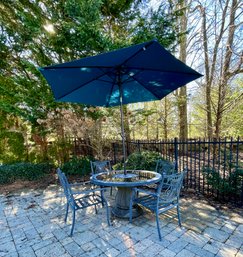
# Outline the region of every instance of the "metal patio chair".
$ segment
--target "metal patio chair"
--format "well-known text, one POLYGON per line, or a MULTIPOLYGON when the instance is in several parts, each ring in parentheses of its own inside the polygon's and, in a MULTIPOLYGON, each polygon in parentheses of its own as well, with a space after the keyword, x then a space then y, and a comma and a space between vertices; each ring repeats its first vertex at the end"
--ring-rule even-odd
MULTIPOLYGON (((103 172, 107 172, 112 171, 112 167, 110 161, 108 160, 104 160, 106 161, 90 161, 91 167, 91 169, 92 175, 103 172)), ((110 195, 112 195, 112 187, 110 187, 110 195)))
POLYGON ((105 189, 100 188, 88 190, 78 191, 73 191, 64 173, 58 168, 57 171, 58 176, 61 184, 64 190, 64 192, 67 202, 66 206, 65 223, 67 220, 69 210, 69 206, 70 207, 73 213, 72 218, 72 223, 70 236, 74 235, 73 234, 74 227, 75 223, 75 214, 77 210, 87 208, 91 206, 95 206, 95 211, 97 214, 97 205, 100 204, 103 206, 105 205, 106 206, 107 216, 107 220, 109 227, 110 225, 110 216, 109 209, 107 201, 104 196, 104 193, 105 189))
POLYGON ((155 172, 157 172, 163 175, 168 175, 172 174, 176 172, 175 165, 176 167, 175 162, 171 162, 164 160, 157 160, 156 165, 155 172))
POLYGON ((179 198, 181 189, 183 182, 184 175, 187 171, 185 170, 180 173, 175 173, 170 175, 166 175, 162 176, 162 179, 155 193, 148 190, 144 190, 139 188, 133 188, 129 208, 130 212, 129 217, 129 221, 132 222, 132 207, 134 204, 138 204, 146 208, 155 213, 156 217, 157 228, 160 240, 162 239, 159 224, 159 214, 163 213, 173 208, 177 209, 178 224, 181 226, 180 212, 179 207, 179 198))
MULTIPOLYGON (((175 162, 171 162, 166 160, 161 160, 161 159, 156 161, 156 165, 155 172, 159 173, 163 176, 168 175, 175 173, 176 173, 175 164, 175 162)), ((143 187, 141 188, 143 188, 155 191, 156 190, 157 190, 159 183, 154 183, 156 184, 147 185, 143 187)), ((166 187, 165 183, 163 187, 166 187)))
POLYGON ((92 175, 93 174, 95 174, 103 172, 107 172, 112 170, 111 164, 109 160, 104 160, 106 161, 92 161, 90 162, 91 166, 92 175))

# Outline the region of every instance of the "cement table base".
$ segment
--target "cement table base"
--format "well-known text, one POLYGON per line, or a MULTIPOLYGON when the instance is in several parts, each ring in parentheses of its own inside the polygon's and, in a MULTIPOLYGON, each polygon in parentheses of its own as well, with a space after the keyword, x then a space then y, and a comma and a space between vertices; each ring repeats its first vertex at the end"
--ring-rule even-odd
MULTIPOLYGON (((129 218, 129 206, 130 202, 131 194, 132 189, 128 187, 118 187, 118 189, 115 200, 115 205, 112 209, 112 213, 117 217, 127 219, 129 218)), ((132 209, 132 217, 135 218, 141 215, 143 212, 142 208, 137 205, 134 205, 132 209)))
MULTIPOLYGON (((112 210, 112 212, 116 217, 124 219, 129 219, 129 209, 122 209, 117 207, 113 207, 112 210)), ((141 215, 142 215, 143 211, 141 207, 137 205, 135 205, 134 207, 133 205, 132 213, 132 217, 135 218, 141 215)))

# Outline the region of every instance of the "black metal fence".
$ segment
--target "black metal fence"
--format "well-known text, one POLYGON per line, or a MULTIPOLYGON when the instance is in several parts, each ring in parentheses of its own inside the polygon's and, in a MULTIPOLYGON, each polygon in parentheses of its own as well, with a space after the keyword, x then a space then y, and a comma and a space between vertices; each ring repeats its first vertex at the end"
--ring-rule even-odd
MULTIPOLYGON (((243 142, 239 137, 236 139, 231 138, 217 139, 202 139, 180 140, 176 138, 172 140, 150 141, 137 140, 137 141, 126 142, 127 155, 137 152, 145 151, 146 150, 159 152, 164 159, 176 162, 176 166, 179 171, 187 167, 188 171, 185 180, 185 189, 191 189, 202 194, 215 197, 219 200, 231 202, 243 206, 243 142)), ((113 155, 112 157, 114 164, 122 160, 122 146, 121 142, 113 142, 113 155)))

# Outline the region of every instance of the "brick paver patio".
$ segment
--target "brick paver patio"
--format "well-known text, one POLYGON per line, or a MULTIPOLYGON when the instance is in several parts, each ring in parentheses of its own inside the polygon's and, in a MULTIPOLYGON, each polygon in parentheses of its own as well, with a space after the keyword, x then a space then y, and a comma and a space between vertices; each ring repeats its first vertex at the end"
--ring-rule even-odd
MULTIPOLYGON (((41 257, 56 256, 60 257, 81 256, 97 256, 126 257, 130 256, 147 257, 159 256, 172 257, 189 257, 200 256, 204 257, 219 256, 229 257, 234 256, 243 257, 243 219, 242 210, 237 209, 233 210, 225 208, 217 209, 203 200, 199 200, 188 198, 181 198, 181 211, 183 228, 178 228, 177 221, 169 216, 161 216, 161 229, 163 240, 159 242, 154 215, 147 212, 129 224, 127 220, 112 218, 112 227, 107 226, 106 220, 105 209, 101 208, 96 216, 94 208, 77 212, 77 218, 73 237, 69 237, 70 227, 70 219, 66 225, 63 220, 65 212, 65 200, 59 187, 54 185, 44 190, 35 191, 31 190, 6 196, 0 194, 0 256, 13 257, 17 256, 24 257, 41 257)), ((111 205, 114 198, 114 192, 112 198, 107 191, 107 196, 111 205)))

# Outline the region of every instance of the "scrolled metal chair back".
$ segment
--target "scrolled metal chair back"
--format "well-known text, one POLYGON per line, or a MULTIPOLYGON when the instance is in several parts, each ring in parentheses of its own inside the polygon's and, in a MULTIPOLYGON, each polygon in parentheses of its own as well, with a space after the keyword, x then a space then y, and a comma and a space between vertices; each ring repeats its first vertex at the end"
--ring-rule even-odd
POLYGON ((175 163, 172 163, 168 161, 162 160, 158 160, 156 164, 156 168, 155 171, 161 174, 163 174, 167 175, 175 173, 175 163))
POLYGON ((94 161, 92 162, 91 160, 90 164, 91 162, 91 168, 92 174, 96 174, 98 173, 111 171, 111 166, 110 161, 94 161))
POLYGON ((185 171, 182 172, 169 175, 164 175, 160 184, 157 190, 158 193, 160 193, 160 197, 163 202, 170 202, 179 198, 180 191, 183 183, 183 179, 184 177, 185 171))

